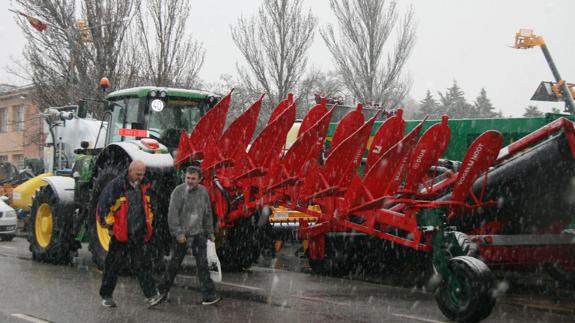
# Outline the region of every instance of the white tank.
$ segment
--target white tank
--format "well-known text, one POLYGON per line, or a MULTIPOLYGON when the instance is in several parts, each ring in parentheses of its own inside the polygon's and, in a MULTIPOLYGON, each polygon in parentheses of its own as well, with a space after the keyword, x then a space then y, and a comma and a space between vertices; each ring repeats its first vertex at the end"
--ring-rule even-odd
POLYGON ((68 167, 72 167, 75 157, 74 150, 81 147, 81 142, 85 141, 89 142, 89 148, 101 148, 104 146, 106 130, 106 123, 98 120, 88 118, 84 119, 75 117, 71 112, 61 112, 55 109, 50 108, 44 126, 44 131, 46 135, 43 158, 46 171, 51 171, 68 167), (56 144, 54 147, 52 135, 49 128, 51 123, 55 124, 52 128, 52 132, 56 140, 56 144), (58 120, 54 122, 54 112, 59 114, 58 120), (54 156, 55 152, 57 156, 56 165, 54 165, 54 156), (95 142, 99 131, 100 131, 99 139, 95 142))

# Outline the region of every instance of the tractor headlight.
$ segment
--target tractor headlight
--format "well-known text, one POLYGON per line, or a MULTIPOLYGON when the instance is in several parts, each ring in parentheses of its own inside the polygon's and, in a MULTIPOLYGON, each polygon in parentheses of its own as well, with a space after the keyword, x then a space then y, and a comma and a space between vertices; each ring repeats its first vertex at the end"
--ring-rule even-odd
POLYGON ((151 92, 150 90, 149 96, 153 98, 155 98, 157 95, 158 94, 156 90, 152 90, 151 92))
POLYGON ((159 93, 160 98, 162 98, 162 99, 167 97, 167 92, 165 90, 161 90, 159 93))
POLYGON ((7 218, 15 218, 17 215, 15 211, 16 210, 11 210, 4 212, 4 217, 7 218))

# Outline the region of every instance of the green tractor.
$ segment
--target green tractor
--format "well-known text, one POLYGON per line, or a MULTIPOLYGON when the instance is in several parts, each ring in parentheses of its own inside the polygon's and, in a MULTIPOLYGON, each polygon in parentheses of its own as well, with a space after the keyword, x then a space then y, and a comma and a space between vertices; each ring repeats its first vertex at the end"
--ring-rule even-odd
MULTIPOLYGON (((217 103, 220 98, 212 93, 172 88, 138 87, 111 92, 104 101, 106 112, 100 126, 95 145, 85 141, 75 150, 76 158, 71 170, 56 172, 57 176, 43 177, 44 184, 36 192, 31 206, 29 243, 34 260, 56 264, 70 264, 84 240, 88 241, 93 260, 99 268, 103 268, 110 240, 109 234, 95 219, 96 205, 101 192, 109 181, 126 170, 131 160, 143 160, 147 166, 147 175, 152 184, 152 192, 154 219, 154 231, 150 251, 156 264, 162 264, 163 255, 169 251, 170 237, 166 219, 170 192, 180 179, 174 167, 174 156, 182 129, 190 132, 204 114, 217 103)), ((84 105, 80 104, 77 115, 85 118, 84 105)))

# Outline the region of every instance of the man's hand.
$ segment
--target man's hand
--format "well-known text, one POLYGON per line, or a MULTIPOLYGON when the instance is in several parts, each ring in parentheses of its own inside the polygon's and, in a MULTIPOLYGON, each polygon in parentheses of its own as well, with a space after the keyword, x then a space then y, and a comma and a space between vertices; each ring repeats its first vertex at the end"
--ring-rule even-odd
POLYGON ((181 244, 185 243, 187 239, 186 238, 185 234, 181 233, 176 236, 176 241, 180 244, 181 244))

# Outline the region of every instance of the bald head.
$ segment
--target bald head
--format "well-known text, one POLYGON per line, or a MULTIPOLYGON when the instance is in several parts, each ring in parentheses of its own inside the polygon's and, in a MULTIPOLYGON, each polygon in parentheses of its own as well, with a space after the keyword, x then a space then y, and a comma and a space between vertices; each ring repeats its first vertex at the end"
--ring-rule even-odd
POLYGON ((130 163, 128 170, 128 181, 131 182, 141 182, 145 174, 146 168, 145 164, 140 160, 135 160, 130 163))

